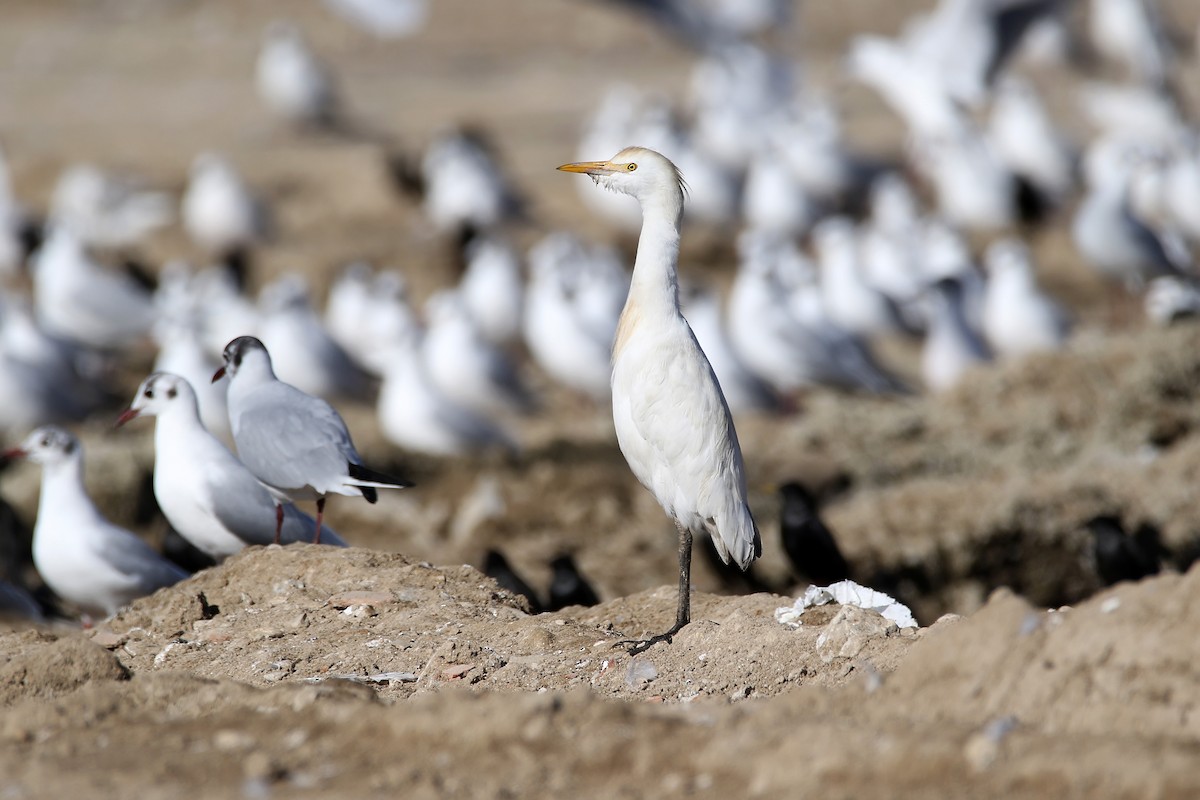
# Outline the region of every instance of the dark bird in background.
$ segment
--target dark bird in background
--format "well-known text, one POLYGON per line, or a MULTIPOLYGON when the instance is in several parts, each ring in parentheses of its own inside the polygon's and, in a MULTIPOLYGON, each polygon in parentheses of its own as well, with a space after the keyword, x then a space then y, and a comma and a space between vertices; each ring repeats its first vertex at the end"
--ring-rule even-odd
POLYGON ((1092 552, 1098 574, 1106 587, 1122 581, 1136 581, 1159 572, 1164 549, 1161 543, 1159 531, 1151 525, 1143 524, 1132 536, 1126 533, 1119 518, 1112 515, 1101 515, 1091 519, 1085 525, 1092 537, 1092 552))
POLYGON ((795 570, 819 586, 825 586, 850 577, 849 567, 832 533, 820 518, 813 495, 800 483, 790 482, 780 487, 781 505, 780 533, 784 549, 795 570))
POLYGON ((553 577, 549 589, 546 611, 557 611, 568 606, 578 605, 588 607, 596 605, 600 602, 597 594, 592 586, 579 570, 571 554, 562 554, 549 563, 553 571, 553 577))
POLYGON ((533 589, 515 571, 502 553, 490 548, 486 553, 483 569, 484 574, 496 581, 499 586, 515 595, 524 596, 528 601, 531 611, 535 614, 540 613, 544 610, 541 603, 533 589))

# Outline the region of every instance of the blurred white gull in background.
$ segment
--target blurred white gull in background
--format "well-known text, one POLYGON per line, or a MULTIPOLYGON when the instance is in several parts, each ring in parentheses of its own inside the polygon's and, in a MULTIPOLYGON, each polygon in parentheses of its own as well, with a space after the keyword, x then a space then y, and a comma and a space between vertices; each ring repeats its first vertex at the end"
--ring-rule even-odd
POLYGON ((437 388, 429 374, 420 330, 413 330, 401 336, 387 347, 382 380, 377 402, 377 415, 383 436, 393 444, 408 451, 437 456, 457 456, 498 448, 511 452, 517 449, 515 442, 505 431, 485 417, 456 403, 437 388))
POLYGON ((1172 54, 1154 5, 1144 0, 1091 0, 1088 18, 1091 43, 1102 56, 1121 65, 1135 80, 1154 86, 1162 86, 1167 80, 1172 54))
POLYGON ((1076 96, 1085 117, 1104 134, 1118 134, 1147 145, 1168 143, 1175 140, 1186 128, 1179 110, 1168 95, 1160 91, 1139 86, 1114 85, 1092 82, 1083 85, 1076 96))
POLYGON ((955 279, 961 301, 960 306, 970 328, 978 332, 982 325, 982 309, 986 286, 986 280, 978 268, 965 238, 940 218, 934 216, 924 220, 921 229, 923 255, 922 264, 926 287, 923 305, 927 315, 932 313, 934 293, 927 288, 947 277, 955 279))
POLYGON ((137 179, 107 172, 90 165, 76 165, 67 169, 58 179, 50 204, 50 216, 57 225, 68 227, 85 246, 108 248, 123 248, 139 242, 152 233, 171 223, 174 218, 172 197, 165 192, 149 190, 137 179))
POLYGON ((914 144, 914 165, 933 186, 941 216, 952 225, 965 229, 986 231, 1009 226, 1015 219, 1016 186, 1012 174, 985 138, 971 125, 965 123, 935 136, 919 137, 914 144))
MULTIPOLYGON (((828 319, 817 294, 810 294, 807 302, 797 302, 793 296, 801 288, 786 285, 777 270, 782 258, 780 251, 790 245, 768 234, 747 231, 739 239, 740 264, 730 294, 728 317, 730 340, 737 354, 748 368, 784 395, 818 384, 874 392, 902 391, 900 383, 881 370, 860 340, 828 319)), ((815 282, 808 282, 807 292, 819 292, 815 282)), ((793 282, 804 281, 804 276, 790 275, 788 279, 793 282)))
POLYGON ((761 151, 768 129, 764 122, 772 117, 777 110, 789 106, 795 93, 797 66, 753 45, 741 43, 716 48, 695 63, 689 85, 689 107, 693 116, 691 135, 698 150, 728 168, 744 171, 755 154, 761 151))
POLYGON ((427 327, 423 344, 423 353, 427 375, 440 392, 455 403, 476 413, 492 418, 514 413, 530 413, 536 403, 523 383, 514 363, 482 334, 470 315, 460 294, 452 290, 442 290, 429 298, 426 304, 427 327))
POLYGON ((827 99, 812 92, 806 92, 790 105, 766 121, 768 141, 772 143, 782 158, 782 163, 810 197, 820 205, 833 206, 845 197, 854 187, 861 177, 861 168, 847 151, 836 108, 827 99))
POLYGON ((289 272, 263 288, 259 304, 261 316, 257 333, 270 354, 275 372, 279 379, 294 386, 304 392, 322 398, 344 397, 365 399, 372 389, 369 377, 326 330, 310 302, 307 284, 303 276, 289 272))
POLYGON ((38 326, 27 300, 21 296, 3 296, 0 305, 0 431, 24 433, 41 424, 81 420, 104 400, 101 385, 81 371, 77 362, 84 356, 76 348, 49 335, 38 326))
POLYGON ((257 334, 261 323, 261 315, 255 303, 240 291, 236 278, 229 270, 223 267, 209 267, 188 278, 185 285, 194 299, 205 346, 211 355, 219 357, 227 343, 238 336, 257 334))
POLYGON ((1066 4, 1061 0, 941 0, 933 11, 911 22, 905 34, 905 47, 914 59, 938 74, 945 81, 945 89, 951 98, 970 107, 978 107, 985 100, 991 84, 1033 24, 1066 4))
POLYGON ((763 148, 751 157, 746 173, 742 199, 742 215, 749 229, 796 237, 804 235, 819 216, 819 209, 797 177, 792 172, 777 145, 772 144, 763 148))
POLYGON ((1173 276, 1164 276, 1151 280, 1147 287, 1143 303, 1147 318, 1156 324, 1166 326, 1180 320, 1200 317, 1200 288, 1194 280, 1173 276))
POLYGON ((819 268, 819 281, 824 310, 830 321, 849 332, 862 336, 902 332, 906 326, 894 301, 865 280, 859 255, 858 242, 853 224, 847 217, 828 217, 819 223, 813 231, 813 240, 819 268))
POLYGON ((521 259, 516 249, 506 240, 495 234, 484 234, 469 243, 466 253, 466 267, 458 288, 462 300, 481 334, 494 344, 503 345, 516 341, 520 336, 525 287, 522 275, 521 259))
POLYGON ((1105 159, 1103 167, 1098 166, 1099 160, 1092 157, 1104 152, 1096 148, 1090 149, 1085 161, 1085 174, 1090 183, 1087 193, 1078 207, 1071 225, 1071 234, 1076 247, 1087 263, 1105 277, 1122 282, 1127 288, 1137 289, 1153 278, 1178 272, 1180 265, 1172 258, 1160 236, 1133 212, 1130 197, 1130 186, 1141 151, 1134 147, 1123 148, 1115 159, 1105 159))
POLYGON ((440 232, 457 232, 486 230, 517 217, 521 210, 516 189, 507 179, 480 132, 454 128, 439 132, 426 150, 420 166, 424 187, 424 212, 440 232))
POLYGON ((1072 189, 1074 182, 1074 157, 1070 147, 1048 116, 1033 87, 1024 81, 1007 76, 996 85, 989 117, 988 139, 997 154, 1013 173, 1028 181, 1047 197, 1055 201, 1062 201, 1072 189))
POLYGON ((291 124, 306 127, 324 127, 336 122, 339 109, 339 100, 335 83, 327 67, 318 58, 297 26, 287 21, 276 20, 270 23, 264 33, 256 65, 256 87, 260 98, 271 112, 291 124))
POLYGON ((681 310, 714 371, 731 412, 737 414, 776 411, 780 402, 771 387, 747 368, 735 352, 724 325, 721 297, 717 292, 697 285, 681 286, 681 310))
POLYGON ((553 380, 600 403, 610 397, 610 362, 612 345, 629 278, 620 265, 611 256, 595 253, 570 234, 554 233, 544 238, 529 251, 530 279, 527 288, 523 326, 524 341, 535 361, 553 380))
POLYGON ((920 136, 935 136, 955 131, 961 125, 961 113, 949 94, 941 74, 929 65, 916 59, 897 42, 880 36, 860 35, 852 40, 846 64, 850 76, 872 88, 892 110, 903 120, 911 133, 920 136))
POLYGON ((323 0, 324 5, 333 12, 361 29, 381 39, 398 39, 414 34, 423 28, 428 17, 430 0, 323 0))
POLYGON ((269 222, 266 207, 250 190, 236 169, 224 158, 214 153, 200 153, 195 157, 190 168, 188 184, 181 201, 181 211, 185 229, 191 239, 209 254, 219 259, 229 258, 264 240, 268 234, 269 222))
POLYGON ((946 391, 956 386, 967 371, 992 359, 991 352, 967 317, 964 306, 963 286, 956 277, 948 276, 937 281, 930 290, 933 295, 929 325, 921 356, 921 373, 927 387, 936 392, 946 391))
POLYGON ((88 255, 79 239, 67 227, 59 226, 52 230, 33 260, 33 291, 35 310, 40 324, 51 334, 88 347, 110 349, 125 347, 146 335, 157 315, 151 294, 129 276, 103 267, 88 255))
POLYGON ((408 299, 406 279, 399 271, 391 270, 375 271, 365 262, 357 262, 347 266, 331 286, 325 313, 325 324, 330 334, 352 358, 372 375, 381 376, 387 360, 389 346, 401 338, 419 330, 419 323, 408 299))
POLYGON ((922 244, 920 211, 912 189, 904 178, 896 173, 883 173, 871 184, 869 220, 859 228, 859 244, 864 280, 884 293, 898 305, 906 329, 920 330, 924 323, 924 316, 921 310, 921 299, 927 282, 923 274, 924 249, 922 244))
POLYGON ((983 309, 983 333, 994 352, 1001 357, 1021 357, 1030 353, 1057 350, 1063 345, 1069 332, 1070 322, 1064 310, 1038 288, 1029 251, 1024 243, 1016 239, 1003 239, 992 243, 986 252, 985 261, 988 277, 983 309))

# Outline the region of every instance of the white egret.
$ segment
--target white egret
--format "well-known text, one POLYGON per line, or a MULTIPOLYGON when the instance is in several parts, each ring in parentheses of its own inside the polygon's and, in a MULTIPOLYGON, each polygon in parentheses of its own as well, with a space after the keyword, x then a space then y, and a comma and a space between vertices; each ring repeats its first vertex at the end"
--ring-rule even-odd
POLYGON ((728 407, 712 368, 680 310, 677 265, 684 198, 683 182, 676 167, 658 152, 631 146, 607 161, 570 163, 558 169, 588 175, 603 188, 636 197, 643 211, 643 221, 629 294, 620 321, 612 352, 612 387, 614 422, 620 447, 637 479, 652 492, 679 530, 679 592, 676 621, 668 632, 632 644, 631 652, 642 652, 657 641, 668 641, 690 621, 690 571, 693 534, 709 533, 723 562, 735 561, 744 571, 761 553, 761 537, 746 501, 747 492, 742 455, 728 407))

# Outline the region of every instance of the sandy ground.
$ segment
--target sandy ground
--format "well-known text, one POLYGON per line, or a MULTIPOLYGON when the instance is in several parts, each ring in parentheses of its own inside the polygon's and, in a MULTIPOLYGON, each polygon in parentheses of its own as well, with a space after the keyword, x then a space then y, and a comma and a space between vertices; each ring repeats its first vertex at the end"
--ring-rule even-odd
MULTIPOLYGON (((1200 328, 1143 329, 1136 306, 1109 293, 1073 255, 1062 218, 1031 237, 1048 286, 1075 310, 1081 325, 1067 352, 981 372, 949 396, 888 401, 812 392, 797 416, 738 420, 765 551, 755 575, 775 592, 753 594, 697 559, 692 623, 673 642, 633 659, 615 642, 668 627, 674 612, 675 536, 652 497, 633 480, 615 444, 607 409, 586 406, 541 381, 548 412, 519 428, 525 452, 514 460, 439 461, 402 454, 381 441, 369 406, 342 408, 368 463, 412 474, 419 488, 383 496, 378 506, 334 498, 327 518, 356 548, 254 548, 83 632, 71 624, 0 623, 0 797, 667 797, 1200 797, 1200 654, 1190 626, 1200 623, 1200 572, 1175 573, 1102 591, 1082 523, 1100 512, 1158 526, 1182 564, 1200 541, 1193 486, 1200 471, 1200 328), (805 585, 782 558, 773 485, 797 476, 817 486, 857 579, 908 601, 924 628, 902 631, 856 609, 814 609, 795 630, 773 618, 805 585), (545 588, 553 555, 573 551, 604 603, 537 616, 474 569, 487 547, 501 547, 535 586, 545 588)), ((279 236, 260 253, 260 282, 287 268, 303 269, 322 290, 338 266, 357 256, 405 268, 420 296, 452 279, 451 249, 389 185, 382 165, 389 150, 419 148, 443 125, 470 120, 488 129, 534 210, 521 242, 562 226, 601 241, 613 235, 586 215, 572 179, 552 169, 573 156, 581 118, 611 80, 681 93, 691 57, 636 18, 575 0, 437 0, 427 31, 397 44, 370 41, 309 2, 10 1, 0 14, 0 134, 21 196, 42 208, 62 167, 80 159, 135 171, 164 188, 181 188, 192 155, 207 148, 227 152, 275 207, 279 236), (387 145, 282 131, 257 105, 249 78, 259 35, 270 18, 294 16, 342 76, 352 114, 364 130, 387 133, 387 145)), ((118 406, 84 426, 90 488, 108 515, 158 541, 166 527, 145 495, 153 454, 149 421, 111 432, 118 406)), ((812 53, 814 78, 829 77, 850 30, 892 31, 917 4, 856 2, 807 11, 778 44, 812 53)), ((899 144, 896 125, 862 89, 833 84, 861 148, 886 155, 899 144)), ((730 244, 698 231, 684 240, 685 270, 725 279, 732 266, 730 244)), ((37 469, 21 466, 0 473, 0 492, 27 525, 36 515, 37 469)), ((174 228, 139 254, 151 261, 198 255, 174 228)), ((1170 9, 1194 31, 1197 13, 1178 2, 1170 9)), ((911 375, 911 347, 888 352, 911 375)), ((129 365, 133 382, 149 361, 129 365)))

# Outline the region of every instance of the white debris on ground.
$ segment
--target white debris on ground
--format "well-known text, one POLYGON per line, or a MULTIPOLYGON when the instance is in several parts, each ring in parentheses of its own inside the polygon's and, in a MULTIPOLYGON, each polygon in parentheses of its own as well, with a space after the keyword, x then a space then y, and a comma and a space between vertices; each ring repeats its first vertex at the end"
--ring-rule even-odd
POLYGON ((801 597, 797 598, 794 605, 776 608, 775 619, 782 624, 798 628, 801 624, 801 614, 808 608, 833 602, 843 605, 851 605, 877 612, 885 618, 894 622, 900 628, 914 628, 918 626, 909 608, 888 595, 858 584, 850 580, 843 580, 825 587, 809 586, 801 597))

